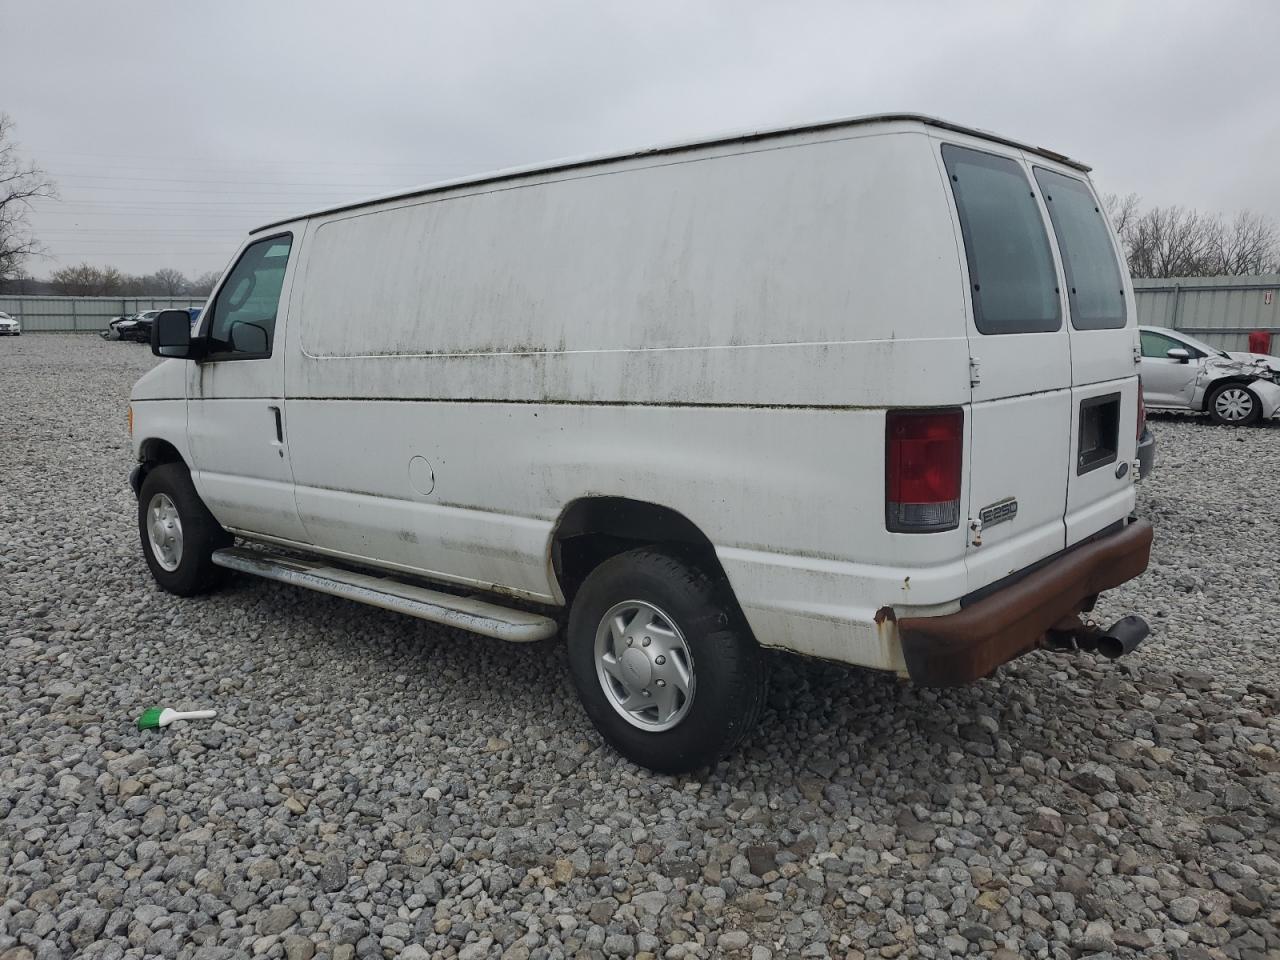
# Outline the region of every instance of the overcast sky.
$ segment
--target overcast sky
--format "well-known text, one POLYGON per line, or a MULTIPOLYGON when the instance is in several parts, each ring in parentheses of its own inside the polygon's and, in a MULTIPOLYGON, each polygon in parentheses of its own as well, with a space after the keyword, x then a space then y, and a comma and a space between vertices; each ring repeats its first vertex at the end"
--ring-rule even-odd
POLYGON ((172 266, 193 275, 223 267, 248 229, 271 219, 374 193, 491 169, 744 129, 887 111, 920 111, 1050 147, 1093 164, 1099 189, 1227 213, 1247 207, 1280 218, 1280 2, 837 3, 669 2, 381 2, 88 2, 0 0, 0 110, 12 116, 25 154, 43 165, 59 184, 61 201, 41 203, 32 225, 55 257, 29 264, 36 276, 82 259, 136 273, 172 266))

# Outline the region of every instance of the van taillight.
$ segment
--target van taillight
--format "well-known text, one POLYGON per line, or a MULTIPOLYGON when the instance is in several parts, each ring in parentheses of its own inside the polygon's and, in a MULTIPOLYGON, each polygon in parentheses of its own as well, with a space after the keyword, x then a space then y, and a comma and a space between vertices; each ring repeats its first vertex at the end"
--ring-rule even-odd
POLYGON ((886 418, 886 522, 888 530, 898 532, 933 532, 954 529, 959 523, 963 457, 963 411, 956 409, 936 411, 890 411, 886 418))
POLYGON ((1138 389, 1137 418, 1137 438, 1140 442, 1146 426, 1146 418, 1147 414, 1145 406, 1144 393, 1141 380, 1139 378, 1138 389))

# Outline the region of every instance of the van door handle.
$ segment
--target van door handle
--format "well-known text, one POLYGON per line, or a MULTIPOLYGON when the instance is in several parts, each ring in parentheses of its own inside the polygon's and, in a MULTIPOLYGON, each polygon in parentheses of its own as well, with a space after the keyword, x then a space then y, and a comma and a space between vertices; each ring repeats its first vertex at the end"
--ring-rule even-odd
POLYGON ((274 414, 274 420, 277 442, 283 444, 283 431, 281 410, 279 406, 272 405, 268 408, 274 414))

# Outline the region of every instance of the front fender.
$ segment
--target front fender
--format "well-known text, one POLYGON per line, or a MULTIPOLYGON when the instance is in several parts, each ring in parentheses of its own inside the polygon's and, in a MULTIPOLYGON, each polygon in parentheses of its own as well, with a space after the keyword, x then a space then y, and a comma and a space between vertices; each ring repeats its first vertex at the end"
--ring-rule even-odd
POLYGON ((1268 419, 1276 415, 1277 411, 1280 411, 1280 386, 1273 382, 1259 379, 1249 384, 1249 388, 1257 395, 1261 405, 1263 419, 1268 419))

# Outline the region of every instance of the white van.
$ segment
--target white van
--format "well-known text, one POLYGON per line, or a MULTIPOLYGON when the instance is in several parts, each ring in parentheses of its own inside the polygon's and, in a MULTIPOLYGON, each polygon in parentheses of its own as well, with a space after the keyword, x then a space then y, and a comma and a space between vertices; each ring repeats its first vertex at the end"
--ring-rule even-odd
POLYGON ((896 114, 756 133, 465 179, 266 225, 249 236, 192 334, 183 310, 157 320, 152 350, 168 358, 136 383, 131 408, 141 542, 160 586, 182 596, 214 588, 230 568, 518 642, 557 634, 564 611, 574 684, 604 738, 637 763, 673 773, 716 762, 748 733, 765 700, 766 647, 893 672, 925 684, 967 683, 1039 645, 1094 648, 1115 656, 1141 641, 1147 625, 1132 616, 1105 632, 1084 618, 1100 593, 1143 572, 1153 530, 1133 518, 1139 353, 1130 283, 1083 166, 1057 154, 926 117, 896 114))

